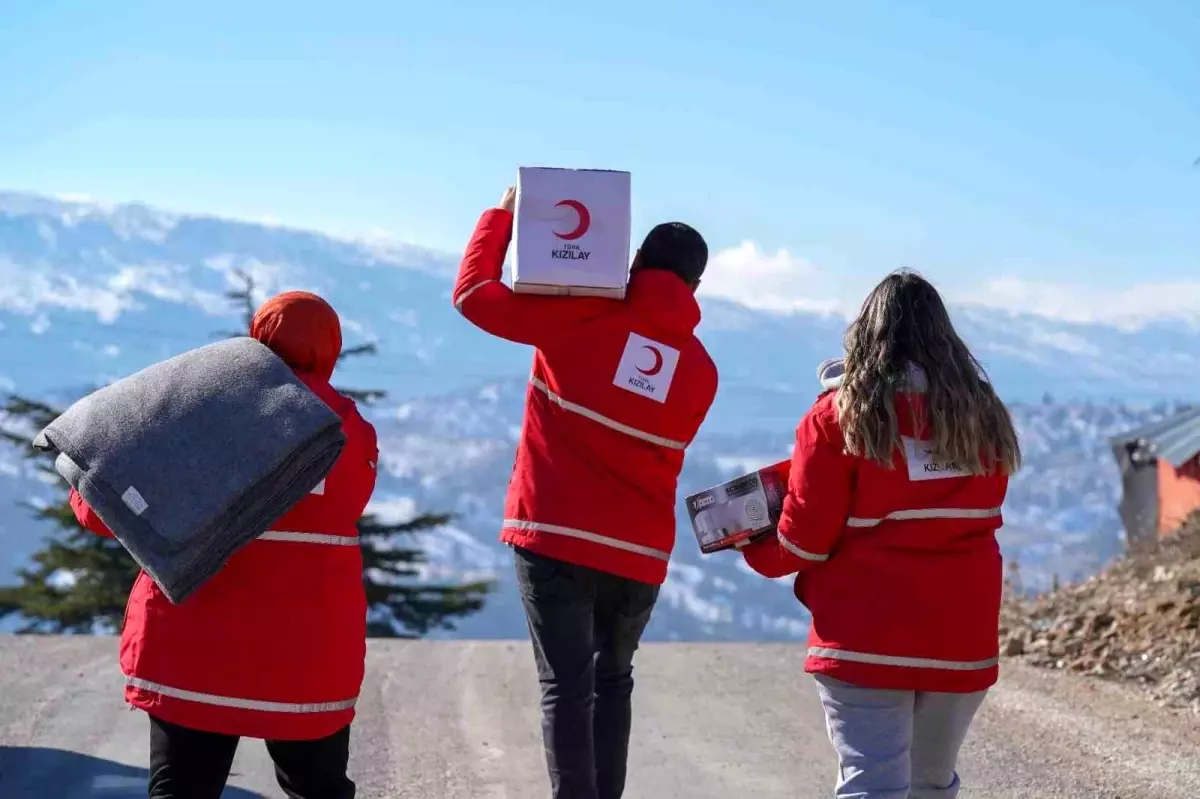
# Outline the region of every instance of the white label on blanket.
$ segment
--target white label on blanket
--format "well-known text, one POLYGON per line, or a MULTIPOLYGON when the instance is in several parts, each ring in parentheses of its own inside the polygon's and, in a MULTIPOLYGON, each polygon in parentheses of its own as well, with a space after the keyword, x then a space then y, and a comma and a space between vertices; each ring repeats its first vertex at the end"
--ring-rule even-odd
POLYGON ((905 437, 903 439, 910 481, 924 481, 969 476, 968 473, 958 468, 952 463, 941 463, 934 460, 931 442, 905 437))
POLYGON ((148 508, 148 504, 135 487, 131 486, 123 493, 121 498, 126 505, 135 515, 140 516, 148 508))
POLYGON ((310 493, 316 495, 323 495, 325 492, 325 479, 322 479, 312 490, 310 493))

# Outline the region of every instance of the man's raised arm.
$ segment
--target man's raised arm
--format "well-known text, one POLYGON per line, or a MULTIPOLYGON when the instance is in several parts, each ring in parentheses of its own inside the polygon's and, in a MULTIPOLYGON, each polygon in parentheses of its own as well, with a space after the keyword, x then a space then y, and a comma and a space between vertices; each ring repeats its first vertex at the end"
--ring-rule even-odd
POLYGON ((503 264, 512 235, 515 205, 515 188, 508 188, 499 206, 484 212, 478 223, 461 263, 453 295, 454 307, 474 325, 491 334, 517 343, 539 346, 568 325, 607 306, 610 301, 587 298, 562 298, 516 294, 502 282, 503 264))

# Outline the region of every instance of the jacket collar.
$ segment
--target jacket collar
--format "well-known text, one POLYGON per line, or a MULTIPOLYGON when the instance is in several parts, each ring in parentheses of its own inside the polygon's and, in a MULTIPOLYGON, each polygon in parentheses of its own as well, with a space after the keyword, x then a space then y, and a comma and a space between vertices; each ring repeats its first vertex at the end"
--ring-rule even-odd
POLYGON ((845 372, 844 363, 843 359, 827 359, 818 366, 817 375, 823 391, 833 390, 839 388, 844 380, 845 372))
POLYGON ((692 288, 676 275, 665 270, 641 269, 631 275, 628 292, 628 300, 637 310, 639 314, 651 318, 656 325, 673 332, 692 333, 701 321, 701 310, 692 288))

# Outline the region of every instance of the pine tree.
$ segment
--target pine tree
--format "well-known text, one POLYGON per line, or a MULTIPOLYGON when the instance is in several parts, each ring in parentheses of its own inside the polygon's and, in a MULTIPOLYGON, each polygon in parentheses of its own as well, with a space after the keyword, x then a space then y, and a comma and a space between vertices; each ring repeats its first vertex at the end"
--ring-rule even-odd
POLYGON ((422 514, 404 523, 386 524, 369 514, 363 516, 358 523, 364 561, 364 585, 368 594, 368 637, 418 637, 437 629, 454 630, 454 621, 481 610, 492 584, 483 581, 466 584, 433 584, 420 582, 420 570, 426 559, 422 550, 395 544, 399 537, 439 529, 452 520, 449 515, 422 514))
MULTIPOLYGON (((368 603, 368 636, 373 637, 419 637, 433 630, 452 630, 456 621, 480 610, 492 585, 484 581, 461 584, 423 582, 421 572, 427 558, 421 549, 399 544, 403 537, 437 530, 453 520, 450 515, 425 513, 400 523, 383 523, 375 515, 365 514, 358 523, 364 567, 363 577, 368 603)), ((249 330, 255 313, 262 299, 252 276, 240 270, 235 273, 240 285, 225 294, 241 314, 245 331, 249 330)), ((340 387, 336 390, 367 407, 387 396, 383 390, 340 387)), ((378 347, 373 341, 341 350, 338 359, 339 364, 349 358, 378 355, 378 347)), ((247 335, 243 332, 225 335, 247 335)))
POLYGON ((69 503, 69 487, 53 468, 54 456, 35 449, 30 445, 32 436, 60 414, 51 405, 12 395, 4 403, 3 413, 10 421, 0 433, 0 437, 17 448, 55 488, 58 498, 47 504, 26 503, 33 519, 54 524, 56 532, 32 558, 32 564, 17 571, 18 585, 0 588, 0 618, 16 612, 22 620, 18 631, 24 633, 76 633, 115 632, 122 623, 126 601, 139 570, 135 561, 115 539, 96 536, 79 526, 69 503))

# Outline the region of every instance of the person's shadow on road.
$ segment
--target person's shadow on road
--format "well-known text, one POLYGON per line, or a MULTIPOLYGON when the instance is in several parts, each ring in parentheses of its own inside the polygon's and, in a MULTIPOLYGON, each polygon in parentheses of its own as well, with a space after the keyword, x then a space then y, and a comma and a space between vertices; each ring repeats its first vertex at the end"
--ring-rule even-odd
MULTIPOLYGON (((149 772, 145 769, 70 751, 45 748, 0 746, 0 798, 12 799, 89 799, 96 796, 105 799, 145 799, 149 772)), ((260 795, 236 787, 226 787, 222 799, 264 799, 260 795)))

